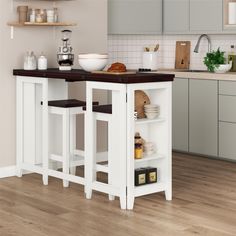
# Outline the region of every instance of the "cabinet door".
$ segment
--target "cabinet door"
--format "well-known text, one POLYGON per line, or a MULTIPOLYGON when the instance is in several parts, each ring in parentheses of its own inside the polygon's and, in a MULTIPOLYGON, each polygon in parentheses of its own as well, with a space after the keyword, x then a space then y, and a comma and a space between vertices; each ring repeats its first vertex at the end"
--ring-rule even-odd
POLYGON ((163 20, 163 32, 166 33, 174 33, 189 32, 189 0, 164 0, 163 5, 164 3, 163 10, 163 15, 164 13, 163 20))
POLYGON ((236 124, 234 123, 230 123, 220 122, 219 125, 219 156, 224 158, 236 160, 236 124))
POLYGON ((203 154, 204 155, 217 156, 218 152, 218 147, 217 149, 218 141, 218 112, 217 85, 217 81, 204 80, 190 79, 189 86, 189 151, 193 153, 203 154))
POLYGON ((223 1, 221 0, 190 0, 190 31, 194 31, 209 32, 221 32, 223 29, 223 1))
POLYGON ((172 128, 173 134, 173 149, 175 150, 188 152, 188 81, 190 80, 186 79, 176 78, 173 83, 173 111, 172 116, 173 114, 173 130, 172 128))
POLYGON ((108 0, 108 33, 111 34, 158 34, 162 32, 162 0, 108 0))

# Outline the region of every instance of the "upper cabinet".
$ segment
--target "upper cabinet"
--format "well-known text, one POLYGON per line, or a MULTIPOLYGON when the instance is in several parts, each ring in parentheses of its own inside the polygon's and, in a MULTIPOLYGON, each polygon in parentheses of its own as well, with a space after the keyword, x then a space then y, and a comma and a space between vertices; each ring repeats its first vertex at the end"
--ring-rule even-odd
POLYGON ((108 0, 108 33, 111 34, 162 34, 162 0, 108 0))
POLYGON ((189 0, 164 0, 163 3, 163 32, 166 33, 182 33, 189 32, 190 28, 189 20, 189 10, 190 4, 189 0))
POLYGON ((214 32, 218 33, 222 32, 223 28, 223 1, 221 0, 190 0, 190 32, 209 33, 214 32))

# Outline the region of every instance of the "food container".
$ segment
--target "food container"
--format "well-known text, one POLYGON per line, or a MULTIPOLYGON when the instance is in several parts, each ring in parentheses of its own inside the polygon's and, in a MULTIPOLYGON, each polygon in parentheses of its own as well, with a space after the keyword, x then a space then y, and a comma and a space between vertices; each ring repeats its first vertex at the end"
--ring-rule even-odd
POLYGON ((142 68, 149 69, 153 71, 157 70, 158 68, 158 51, 154 52, 143 52, 142 59, 142 68))
POLYGON ((146 169, 144 168, 138 168, 140 169, 135 169, 135 186, 139 186, 147 184, 146 183, 146 169))
POLYGON ((42 53, 41 55, 38 59, 38 70, 47 70, 47 59, 42 53))
POLYGON ((27 22, 28 10, 28 6, 18 6, 17 9, 17 11, 19 15, 19 23, 23 23, 27 22))
POLYGON ((147 167, 146 170, 146 180, 147 184, 156 183, 157 181, 157 168, 151 167, 147 167))

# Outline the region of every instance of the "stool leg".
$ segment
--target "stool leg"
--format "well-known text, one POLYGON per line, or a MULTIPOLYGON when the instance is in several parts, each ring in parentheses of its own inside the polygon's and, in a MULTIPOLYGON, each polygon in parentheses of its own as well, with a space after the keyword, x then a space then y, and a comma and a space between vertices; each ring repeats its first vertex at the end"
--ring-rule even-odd
MULTIPOLYGON (((114 175, 112 171, 113 164, 113 160, 115 150, 114 145, 115 145, 114 140, 115 137, 113 135, 114 129, 112 120, 108 122, 108 184, 111 185, 115 182, 113 181, 114 175)), ((109 200, 111 201, 115 200, 115 196, 109 194, 109 200)))
MULTIPOLYGON (((70 147, 69 149, 70 134, 69 130, 70 128, 69 115, 70 117, 69 110, 70 109, 65 109, 65 114, 64 112, 62 120, 63 124, 62 126, 63 128, 63 155, 62 153, 63 159, 63 173, 65 174, 69 174, 70 160, 70 147)), ((63 181, 63 185, 64 187, 68 187, 69 185, 69 181, 64 179, 63 181)))
MULTIPOLYGON (((74 152, 76 149, 76 115, 70 115, 70 158, 71 156, 70 160, 71 160, 70 164, 72 164, 73 163, 72 159, 74 156, 74 152)), ((76 175, 76 166, 72 166, 70 165, 70 174, 72 175, 76 175)))
POLYGON ((92 184, 96 179, 96 155, 96 151, 97 137, 96 139, 97 134, 96 129, 97 129, 96 120, 92 114, 92 122, 90 123, 86 123, 89 122, 88 119, 85 119, 86 126, 85 124, 86 130, 85 135, 86 147, 85 164, 85 171, 86 183, 85 192, 87 200, 92 198, 92 184), (94 125, 90 126, 92 125, 88 125, 92 123, 94 125), (89 150, 90 154, 89 152, 90 155, 87 154, 89 150), (87 135, 90 134, 91 136, 87 135))

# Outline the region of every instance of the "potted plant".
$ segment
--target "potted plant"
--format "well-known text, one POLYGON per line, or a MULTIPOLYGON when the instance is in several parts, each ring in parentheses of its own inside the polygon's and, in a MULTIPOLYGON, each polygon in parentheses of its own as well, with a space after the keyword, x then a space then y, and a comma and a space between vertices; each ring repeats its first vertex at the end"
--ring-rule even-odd
POLYGON ((228 72, 231 68, 232 66, 232 62, 231 62, 228 64, 225 63, 225 55, 224 57, 225 52, 221 51, 219 47, 216 51, 214 51, 208 52, 204 58, 204 64, 206 65, 209 72, 222 73, 228 72))

